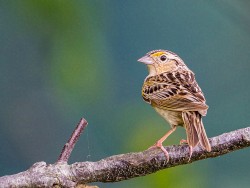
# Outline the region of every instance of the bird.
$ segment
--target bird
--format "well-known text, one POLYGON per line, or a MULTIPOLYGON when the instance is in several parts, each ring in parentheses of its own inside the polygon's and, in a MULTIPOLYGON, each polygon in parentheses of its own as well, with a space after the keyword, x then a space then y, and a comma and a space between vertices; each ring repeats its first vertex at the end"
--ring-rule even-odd
POLYGON ((137 61, 146 64, 149 72, 149 74, 145 79, 142 88, 142 98, 154 108, 156 112, 162 116, 170 125, 171 129, 152 146, 159 148, 163 151, 168 161, 169 161, 169 154, 162 144, 176 129, 178 125, 182 127, 186 130, 187 140, 181 139, 180 144, 185 143, 189 145, 189 161, 193 152, 193 148, 200 144, 202 148, 208 152, 212 151, 201 117, 206 116, 208 108, 204 95, 195 78, 195 74, 187 67, 182 59, 176 54, 168 50, 160 50, 151 51, 137 61))

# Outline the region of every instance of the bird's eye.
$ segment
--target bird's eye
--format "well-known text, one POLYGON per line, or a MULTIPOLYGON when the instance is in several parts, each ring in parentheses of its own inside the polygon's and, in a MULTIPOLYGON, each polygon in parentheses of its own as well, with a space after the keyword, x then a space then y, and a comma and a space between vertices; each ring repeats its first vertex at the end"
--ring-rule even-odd
POLYGON ((162 55, 160 58, 161 61, 164 61, 168 58, 164 55, 162 55))

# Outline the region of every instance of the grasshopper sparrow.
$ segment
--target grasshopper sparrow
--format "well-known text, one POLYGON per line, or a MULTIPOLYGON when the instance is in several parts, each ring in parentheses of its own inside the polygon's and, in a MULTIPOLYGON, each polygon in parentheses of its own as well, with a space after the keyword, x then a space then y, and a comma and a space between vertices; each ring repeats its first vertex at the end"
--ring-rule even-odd
POLYGON ((208 107, 205 102, 206 102, 204 95, 197 83, 193 72, 186 66, 181 58, 173 52, 165 50, 156 50, 149 52, 143 57, 137 60, 147 65, 149 74, 145 79, 142 89, 142 98, 148 103, 170 124, 171 128, 161 139, 159 139, 153 147, 159 147, 165 154, 169 161, 169 156, 167 151, 162 145, 163 141, 171 134, 175 131, 177 126, 183 126, 186 130, 187 140, 181 140, 181 143, 186 142, 190 148, 190 157, 191 157, 193 149, 198 143, 207 151, 211 151, 211 147, 204 128, 202 120, 202 116, 206 115, 208 107))

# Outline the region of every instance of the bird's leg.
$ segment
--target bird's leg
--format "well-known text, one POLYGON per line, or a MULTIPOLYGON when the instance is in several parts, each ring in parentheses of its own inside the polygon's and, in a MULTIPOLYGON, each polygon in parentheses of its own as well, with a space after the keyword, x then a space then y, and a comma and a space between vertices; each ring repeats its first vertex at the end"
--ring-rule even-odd
POLYGON ((164 153, 167 159, 168 162, 169 160, 169 155, 167 151, 163 146, 162 144, 167 138, 169 136, 176 130, 176 126, 175 126, 165 134, 162 138, 158 140, 154 146, 153 146, 149 148, 156 147, 157 147, 161 149, 164 153))

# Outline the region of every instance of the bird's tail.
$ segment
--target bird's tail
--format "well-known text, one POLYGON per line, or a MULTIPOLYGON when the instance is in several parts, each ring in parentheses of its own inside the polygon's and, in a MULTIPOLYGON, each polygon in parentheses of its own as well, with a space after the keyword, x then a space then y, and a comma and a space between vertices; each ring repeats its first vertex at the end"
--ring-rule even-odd
POLYGON ((184 122, 184 126, 186 130, 187 136, 187 141, 190 147, 195 147, 199 142, 201 146, 209 152, 210 150, 211 152, 211 147, 206 134, 203 124, 201 116, 202 115, 198 113, 200 112, 192 111, 182 112, 182 117, 184 122))

